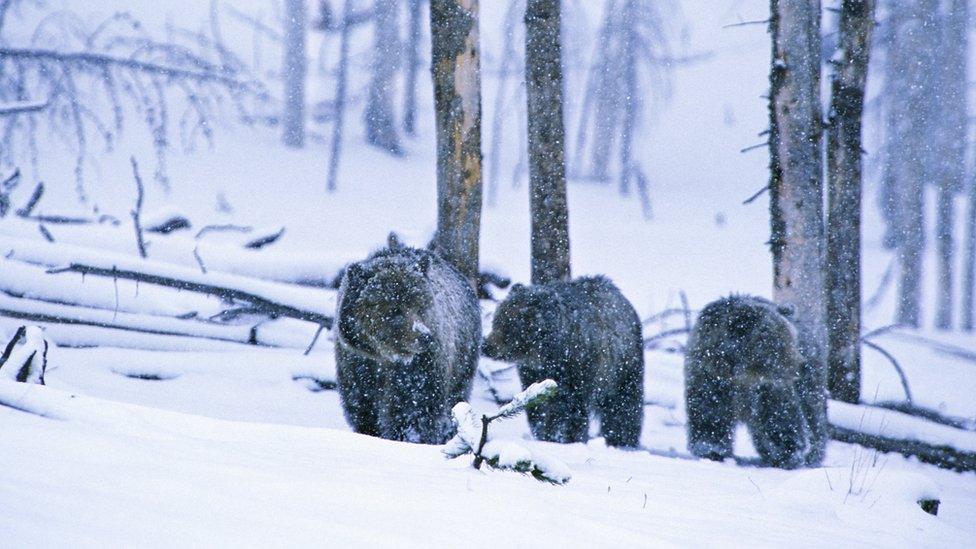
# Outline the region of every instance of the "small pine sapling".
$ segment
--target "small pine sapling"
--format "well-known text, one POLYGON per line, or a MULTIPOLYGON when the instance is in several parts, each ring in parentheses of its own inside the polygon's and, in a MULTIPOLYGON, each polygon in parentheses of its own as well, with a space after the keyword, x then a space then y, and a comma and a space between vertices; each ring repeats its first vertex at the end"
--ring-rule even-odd
POLYGON ((485 462, 492 468, 507 469, 529 474, 539 480, 556 484, 564 484, 571 478, 568 468, 560 462, 532 454, 529 450, 514 442, 501 440, 491 440, 489 436, 489 425, 495 420, 511 418, 542 403, 555 393, 556 382, 548 379, 531 385, 498 410, 496 414, 477 417, 467 402, 460 402, 454 406, 451 413, 458 433, 445 444, 442 451, 450 460, 470 453, 474 455, 473 467, 478 470, 485 462))
POLYGON ((36 326, 21 326, 6 346, 0 356, 0 379, 9 379, 14 381, 44 385, 45 383, 44 377, 47 365, 47 352, 52 345, 44 335, 43 330, 36 326))

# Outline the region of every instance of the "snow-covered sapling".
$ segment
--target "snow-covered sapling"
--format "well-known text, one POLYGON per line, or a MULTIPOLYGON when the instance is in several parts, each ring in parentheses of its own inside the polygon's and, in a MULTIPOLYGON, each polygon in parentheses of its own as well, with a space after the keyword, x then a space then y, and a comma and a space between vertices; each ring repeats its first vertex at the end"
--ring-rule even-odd
POLYGON ((460 402, 453 407, 452 413, 457 432, 453 438, 446 443, 442 451, 450 460, 470 453, 474 455, 473 467, 478 470, 485 463, 494 468, 507 469, 530 474, 539 480, 562 485, 570 479, 568 468, 560 462, 533 455, 529 450, 514 442, 501 440, 492 440, 489 435, 489 426, 494 420, 511 418, 525 410, 539 405, 554 394, 557 384, 550 378, 530 386, 518 394, 507 404, 501 407, 494 415, 477 417, 467 402, 460 402))
POLYGON ((21 382, 45 385, 44 376, 47 365, 47 353, 51 344, 45 337, 42 329, 36 326, 21 326, 6 346, 0 358, 0 378, 21 382))

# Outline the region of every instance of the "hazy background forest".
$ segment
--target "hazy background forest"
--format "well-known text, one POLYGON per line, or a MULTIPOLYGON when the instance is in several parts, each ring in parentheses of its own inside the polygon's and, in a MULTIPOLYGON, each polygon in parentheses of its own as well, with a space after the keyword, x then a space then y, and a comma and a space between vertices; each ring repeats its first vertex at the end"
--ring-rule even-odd
MULTIPOLYGON (((391 230, 411 246, 425 247, 438 230, 438 157, 429 0, 0 0, 0 343, 17 339, 25 322, 45 328, 48 392, 31 393, 0 383, 0 429, 16 442, 0 452, 1 508, 17 508, 0 521, 17 542, 119 541, 145 545, 265 540, 367 544, 453 544, 471 521, 443 516, 443 502, 505 525, 525 543, 597 541, 631 545, 655 538, 681 544, 752 538, 769 545, 796 542, 796 531, 844 543, 963 545, 972 538, 976 496, 976 342, 973 338, 976 253, 976 157, 972 124, 973 23, 968 0, 878 0, 864 106, 860 316, 860 394, 830 402, 830 426, 876 437, 857 446, 834 435, 823 468, 796 473, 691 461, 686 450, 682 354, 694 313, 718 297, 737 292, 774 297, 769 198, 770 4, 760 0, 563 0, 561 29, 569 244, 573 275, 604 274, 614 281, 644 320, 646 373, 643 452, 625 453, 599 445, 531 444, 567 463, 575 478, 566 487, 536 486, 533 479, 470 476, 461 466, 445 465, 438 451, 352 436, 339 408, 331 327, 337 281, 345 266, 384 245, 391 230), (937 519, 919 511, 919 500, 942 501, 937 519), (382 535, 374 533, 370 516, 391 517, 382 535), (539 516, 556 525, 540 532, 539 516), (434 514, 444 522, 420 528, 434 514)), ((479 269, 498 279, 529 283, 532 268, 524 0, 481 0, 478 11, 482 193, 479 269)), ((486 413, 518 389, 518 378, 506 365, 482 357, 471 406, 486 413)), ((824 0, 820 34, 822 116, 829 119, 832 77, 838 66, 839 1, 824 0)), ((487 284, 482 307, 486 330, 504 285, 487 284)), ((527 440, 528 426, 520 419, 499 428, 502 434, 527 440)), ((747 437, 739 436, 735 453, 754 456, 747 437)))

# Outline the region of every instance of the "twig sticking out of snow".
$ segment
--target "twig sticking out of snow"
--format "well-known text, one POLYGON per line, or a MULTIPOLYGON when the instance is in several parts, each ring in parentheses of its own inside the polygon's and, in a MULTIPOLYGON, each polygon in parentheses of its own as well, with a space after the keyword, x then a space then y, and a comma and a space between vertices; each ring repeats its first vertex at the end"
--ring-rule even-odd
POLYGON ((488 426, 495 420, 510 418, 527 409, 539 405, 555 393, 556 384, 551 378, 541 382, 533 384, 515 396, 509 403, 501 407, 495 415, 477 418, 467 402, 460 402, 453 407, 452 414, 457 432, 455 436, 445 444, 442 451, 450 460, 469 453, 474 455, 473 467, 478 470, 485 463, 494 468, 507 469, 529 474, 540 480, 556 484, 565 484, 571 476, 567 467, 560 462, 539 456, 534 456, 529 450, 514 442, 507 441, 489 440, 488 426))
POLYGON ((0 377, 20 382, 45 385, 44 376, 47 365, 47 353, 51 344, 44 336, 42 329, 36 326, 21 326, 7 345, 0 357, 0 377))
POLYGON ((137 161, 134 157, 130 157, 135 182, 137 190, 137 196, 135 206, 131 212, 131 216, 133 220, 138 250, 140 255, 143 259, 147 258, 147 253, 141 225, 140 219, 144 197, 144 188, 141 177, 139 173, 137 161))

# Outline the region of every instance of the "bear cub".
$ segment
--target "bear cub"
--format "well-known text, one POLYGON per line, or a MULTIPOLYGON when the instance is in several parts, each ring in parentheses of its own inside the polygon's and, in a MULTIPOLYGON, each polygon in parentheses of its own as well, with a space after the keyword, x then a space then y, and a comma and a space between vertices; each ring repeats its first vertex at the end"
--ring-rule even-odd
POLYGON ((567 443, 587 441, 591 411, 600 417, 602 435, 610 446, 638 447, 642 427, 644 362, 641 322, 632 305, 607 278, 596 276, 529 286, 515 285, 495 313, 491 332, 486 339, 482 352, 490 358, 516 363, 523 388, 550 377, 558 383, 557 393, 548 401, 527 412, 532 434, 540 440, 567 443))
POLYGON ((473 288, 461 274, 434 252, 404 246, 391 233, 388 247, 347 268, 340 283, 336 311, 336 364, 340 395, 347 420, 356 432, 393 440, 432 444, 444 443, 454 432, 449 410, 458 402, 468 398, 479 355, 481 328, 479 305, 473 288))
POLYGON ((796 330, 789 318, 790 311, 760 297, 734 295, 710 303, 701 312, 689 338, 684 362, 688 445, 689 451, 696 456, 717 460, 732 457, 734 429, 739 420, 746 424, 754 445, 763 465, 792 469, 803 464, 810 447, 810 432, 796 385, 803 361, 797 347, 796 330))

